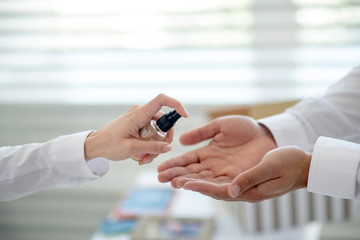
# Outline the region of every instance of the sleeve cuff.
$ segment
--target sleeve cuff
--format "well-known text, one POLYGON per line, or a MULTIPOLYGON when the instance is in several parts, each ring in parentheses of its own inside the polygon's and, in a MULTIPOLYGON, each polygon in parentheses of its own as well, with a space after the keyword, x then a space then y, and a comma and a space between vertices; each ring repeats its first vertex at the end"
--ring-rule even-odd
POLYGON ((299 147, 303 150, 308 152, 312 150, 312 146, 308 140, 308 138, 300 121, 293 115, 287 112, 272 116, 258 120, 259 123, 262 124, 268 128, 272 134, 275 140, 278 147, 287 146, 291 145, 299 147))
POLYGON ((357 177, 359 168, 360 156, 360 145, 358 144, 326 137, 320 137, 316 142, 311 161, 308 180, 308 191, 322 194, 336 197, 354 199, 356 196, 356 191, 357 177))
POLYGON ((62 136, 55 139, 54 144, 53 151, 51 154, 52 163, 58 171, 64 174, 69 176, 69 178, 74 177, 78 178, 91 179, 96 179, 102 176, 108 172, 110 164, 110 161, 104 158, 97 158, 86 162, 84 155, 84 143, 86 138, 91 131, 88 131, 62 136))

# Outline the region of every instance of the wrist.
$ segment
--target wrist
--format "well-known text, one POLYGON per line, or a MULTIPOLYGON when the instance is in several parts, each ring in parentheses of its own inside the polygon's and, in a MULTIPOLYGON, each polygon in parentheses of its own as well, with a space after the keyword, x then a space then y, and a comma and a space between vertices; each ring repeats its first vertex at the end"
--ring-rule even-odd
POLYGON ((308 179, 309 175, 310 165, 312 157, 312 154, 310 153, 305 153, 304 162, 304 174, 303 174, 305 178, 304 181, 304 186, 302 187, 307 187, 308 183, 308 179))
POLYGON ((259 124, 260 128, 260 132, 268 141, 272 143, 274 148, 277 148, 277 145, 274 137, 270 130, 264 125, 260 123, 259 124))
POLYGON ((87 137, 85 140, 84 147, 84 157, 86 161, 88 161, 97 157, 100 157, 100 154, 98 148, 97 140, 96 135, 97 137, 97 132, 91 132, 87 137))

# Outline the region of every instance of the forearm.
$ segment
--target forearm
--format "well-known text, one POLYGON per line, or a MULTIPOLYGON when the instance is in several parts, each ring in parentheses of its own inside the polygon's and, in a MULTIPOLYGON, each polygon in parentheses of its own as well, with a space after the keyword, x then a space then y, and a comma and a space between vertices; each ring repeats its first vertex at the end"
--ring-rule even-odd
POLYGON ((268 127, 272 133, 279 147, 289 145, 297 146, 306 151, 312 151, 316 141, 321 136, 326 136, 350 141, 360 143, 360 69, 359 66, 338 82, 329 88, 323 96, 319 98, 308 98, 303 100, 293 107, 289 108, 282 114, 259 120, 259 122, 268 127))

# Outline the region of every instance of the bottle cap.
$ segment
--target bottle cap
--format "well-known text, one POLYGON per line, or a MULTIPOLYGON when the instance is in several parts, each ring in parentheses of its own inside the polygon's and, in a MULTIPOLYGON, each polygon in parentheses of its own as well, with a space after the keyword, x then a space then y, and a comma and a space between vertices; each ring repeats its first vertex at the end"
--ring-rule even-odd
POLYGON ((181 118, 181 115, 174 110, 165 114, 156 121, 156 123, 160 129, 164 132, 166 132, 170 130, 175 124, 178 119, 181 118))

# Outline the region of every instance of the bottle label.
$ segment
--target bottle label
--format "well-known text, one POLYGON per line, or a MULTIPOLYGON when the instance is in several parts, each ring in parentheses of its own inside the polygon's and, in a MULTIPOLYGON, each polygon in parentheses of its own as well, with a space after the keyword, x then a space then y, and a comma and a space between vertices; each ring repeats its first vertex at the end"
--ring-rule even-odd
POLYGON ((150 133, 152 132, 148 131, 145 127, 141 129, 140 134, 141 135, 141 139, 147 141, 152 141, 153 139, 150 133))
POLYGON ((141 129, 140 133, 141 137, 145 137, 148 133, 148 132, 145 127, 141 129))

